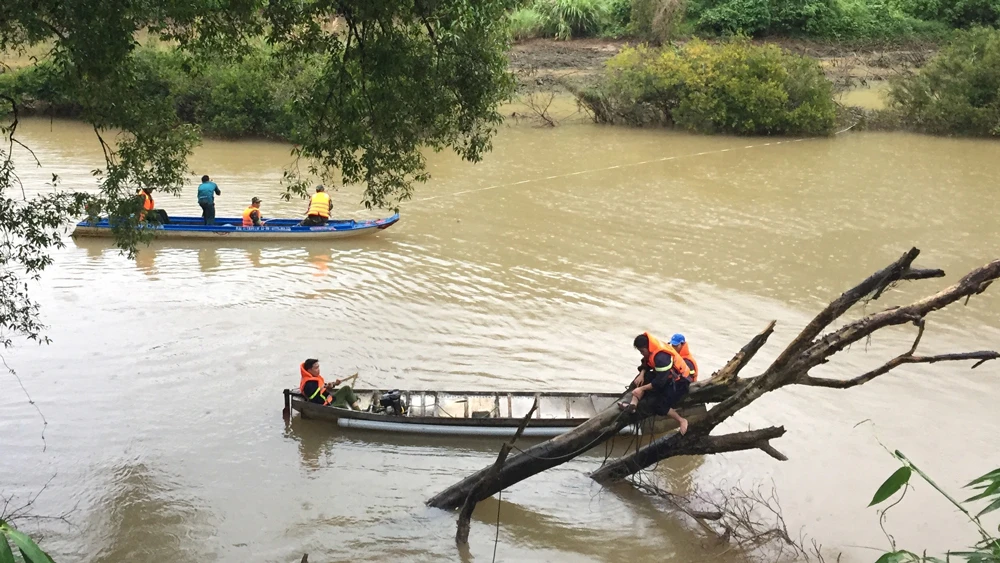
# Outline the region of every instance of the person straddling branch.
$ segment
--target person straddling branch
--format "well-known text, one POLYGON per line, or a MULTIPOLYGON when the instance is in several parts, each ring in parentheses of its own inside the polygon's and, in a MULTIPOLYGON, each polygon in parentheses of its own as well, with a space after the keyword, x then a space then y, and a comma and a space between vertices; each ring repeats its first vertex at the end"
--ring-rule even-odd
POLYGON ((325 193, 325 187, 320 185, 315 188, 316 192, 311 198, 307 210, 306 217, 301 223, 302 226, 322 226, 326 225, 329 219, 333 204, 329 195, 325 193))
POLYGON ((698 381, 698 366, 691 353, 685 338, 682 334, 678 333, 671 336, 670 344, 678 353, 683 359, 689 369, 691 382, 698 381))
POLYGON ((633 387, 631 401, 618 403, 621 409, 633 412, 642 400, 654 414, 666 415, 678 422, 680 434, 685 434, 689 424, 673 407, 688 391, 691 380, 691 372, 681 355, 668 344, 664 344, 647 332, 634 337, 633 345, 641 353, 643 360, 639 367, 639 373, 632 383, 633 387))
POLYGON ((245 209, 242 216, 242 227, 259 227, 263 226, 260 211, 261 200, 257 197, 253 197, 250 206, 245 209))
POLYGON ((215 225, 215 208, 214 197, 222 194, 216 183, 210 181, 209 175, 203 175, 201 179, 202 183, 199 186, 197 192, 197 198, 199 205, 202 209, 202 216, 205 225, 215 225))
POLYGON ((300 366, 300 391, 303 397, 313 403, 341 408, 348 408, 361 411, 357 397, 350 386, 344 386, 338 389, 333 389, 343 382, 338 378, 331 384, 326 384, 320 373, 319 359, 306 359, 300 366))

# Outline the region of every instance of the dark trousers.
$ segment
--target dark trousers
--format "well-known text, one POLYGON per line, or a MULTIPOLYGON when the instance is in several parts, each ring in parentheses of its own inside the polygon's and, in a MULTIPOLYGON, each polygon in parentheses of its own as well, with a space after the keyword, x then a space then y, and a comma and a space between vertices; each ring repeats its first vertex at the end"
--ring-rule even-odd
POLYGON ((202 215, 205 225, 215 225, 215 207, 214 203, 204 202, 198 202, 202 209, 202 215))
POLYGON ((308 215, 301 223, 302 226, 326 226, 328 219, 324 217, 317 215, 308 215))
POLYGON ((650 412, 662 416, 667 414, 680 400, 689 390, 690 381, 682 377, 673 380, 660 390, 652 389, 646 392, 640 402, 639 407, 644 412, 650 412))

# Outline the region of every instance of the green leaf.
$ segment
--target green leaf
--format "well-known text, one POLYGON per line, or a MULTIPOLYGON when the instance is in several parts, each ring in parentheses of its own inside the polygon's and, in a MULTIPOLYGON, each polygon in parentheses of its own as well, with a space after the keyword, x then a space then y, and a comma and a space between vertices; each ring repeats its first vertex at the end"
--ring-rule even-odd
POLYGON ((965 500, 964 502, 970 502, 982 499, 995 494, 1000 490, 1000 479, 987 486, 984 484, 974 488, 986 487, 985 490, 978 494, 965 500))
POLYGON ((7 529, 5 532, 20 550, 27 563, 54 563, 52 559, 28 536, 14 529, 7 529))
POLYGON ((0 531, 0 563, 14 563, 14 559, 13 554, 8 543, 7 537, 5 532, 0 531))
POLYGON ((904 466, 893 473, 879 488, 876 492, 872 500, 868 506, 870 507, 884 501, 890 497, 900 489, 904 485, 908 482, 912 472, 910 468, 904 466))
POLYGON ((899 551, 887 552, 877 559, 875 563, 900 563, 919 562, 921 557, 911 552, 904 550, 897 550, 899 551))
POLYGON ((986 514, 995 510, 1000 509, 1000 498, 996 499, 993 502, 975 516, 978 518, 986 514))
POLYGON ((965 488, 968 488, 983 482, 996 480, 1000 480, 1000 467, 990 472, 975 479, 965 486, 965 488))

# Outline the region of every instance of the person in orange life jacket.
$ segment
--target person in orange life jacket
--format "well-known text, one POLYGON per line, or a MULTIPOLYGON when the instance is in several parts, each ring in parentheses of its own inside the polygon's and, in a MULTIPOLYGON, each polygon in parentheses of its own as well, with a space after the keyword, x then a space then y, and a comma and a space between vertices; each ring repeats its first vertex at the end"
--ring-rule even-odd
POLYGON ((661 342, 647 332, 636 336, 633 342, 634 347, 641 353, 643 361, 639 368, 640 372, 633 381, 632 399, 629 403, 618 403, 623 410, 634 411, 641 402, 656 415, 666 415, 678 422, 681 435, 687 432, 688 421, 679 415, 673 407, 687 392, 691 381, 690 371, 683 359, 670 345, 661 342))
POLYGON ((136 196, 140 201, 142 209, 139 214, 139 220, 141 221, 145 219, 148 212, 152 211, 155 207, 154 201, 151 192, 154 188, 146 187, 137 189, 136 196))
POLYGON ((332 208, 332 201, 329 195, 325 193, 325 188, 322 184, 316 187, 316 192, 310 200, 305 219, 301 223, 302 226, 322 226, 326 225, 329 219, 332 208))
POLYGON ((350 386, 345 386, 335 390, 333 389, 343 381, 337 379, 331 384, 326 384, 320 373, 319 359, 307 359, 300 366, 300 391, 305 398, 311 402, 327 406, 360 410, 357 397, 350 386))
POLYGON ((677 333, 671 337, 670 344, 678 353, 681 356, 688 367, 690 372, 690 379, 693 383, 698 380, 698 366, 691 353, 685 338, 682 334, 677 333))
POLYGON ((242 222, 242 227, 248 227, 252 226, 259 227, 263 226, 261 221, 260 208, 261 199, 253 196, 250 206, 243 211, 242 222))

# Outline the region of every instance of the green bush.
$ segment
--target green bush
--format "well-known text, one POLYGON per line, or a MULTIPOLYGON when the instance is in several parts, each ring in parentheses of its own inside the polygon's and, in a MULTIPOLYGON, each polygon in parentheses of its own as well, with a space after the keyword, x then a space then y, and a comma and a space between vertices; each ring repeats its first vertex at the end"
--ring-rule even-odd
POLYGON ((516 10, 510 14, 510 25, 512 38, 515 40, 521 40, 539 37, 543 36, 543 32, 546 22, 545 16, 532 7, 527 7, 516 10))
MULTIPOLYGON (((295 109, 295 101, 310 92, 320 69, 316 61, 308 61, 291 64, 275 59, 267 47, 261 46, 237 63, 210 62, 195 68, 186 55, 179 51, 144 47, 137 50, 132 70, 136 87, 143 96, 161 100, 174 106, 183 121, 199 125, 206 134, 219 137, 254 136, 290 140, 294 141, 302 130, 302 119, 295 109)), ((78 114, 80 105, 64 93, 62 75, 47 61, 37 65, 2 74, 4 91, 10 91, 27 111, 72 117, 78 114)))
POLYGON ((705 133, 731 133, 747 135, 774 134, 827 134, 832 130, 836 117, 836 107, 832 99, 832 87, 814 60, 787 53, 774 45, 754 46, 743 38, 720 45, 712 45, 696 40, 679 47, 669 47, 657 50, 644 46, 625 49, 608 62, 603 80, 596 88, 578 94, 580 101, 593 112, 596 121, 637 125, 668 125, 705 133))
POLYGON ((678 34, 678 29, 683 22, 687 9, 687 0, 631 0, 628 30, 629 34, 660 43, 667 42, 678 34))
POLYGON ((1000 0, 900 0, 900 8, 907 14, 915 18, 931 21, 939 21, 958 28, 968 28, 974 26, 1000 26, 1000 0))
POLYGON ((888 95, 889 107, 900 114, 902 122, 910 128, 936 134, 950 134, 980 136, 1000 136, 1000 30, 976 28, 969 31, 959 32, 951 43, 937 54, 919 73, 891 80, 888 95))
MULTIPOLYGON (((744 34, 755 36, 782 35, 841 40, 882 40, 905 39, 927 35, 936 36, 941 34, 941 25, 926 22, 897 5, 894 0, 705 0, 691 5, 690 10, 699 31, 723 35, 744 34)), ((943 0, 899 0, 903 2, 937 2, 943 0)), ((966 0, 984 2, 1000 0, 966 0)))
POLYGON ((545 17, 545 34, 560 39, 569 39, 573 37, 590 36, 598 35, 607 24, 609 17, 609 4, 607 0, 537 0, 533 7, 545 17))

